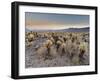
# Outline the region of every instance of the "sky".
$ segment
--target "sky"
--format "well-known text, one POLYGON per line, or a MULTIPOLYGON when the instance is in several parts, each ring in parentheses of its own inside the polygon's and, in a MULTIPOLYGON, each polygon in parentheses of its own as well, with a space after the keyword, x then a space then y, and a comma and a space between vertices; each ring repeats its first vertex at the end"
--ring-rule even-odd
POLYGON ((26 28, 33 30, 54 30, 61 29, 74 28, 78 28, 89 27, 89 15, 82 15, 68 14, 62 14, 48 13, 38 13, 34 12, 36 13, 32 12, 25 12, 25 24, 26 28))

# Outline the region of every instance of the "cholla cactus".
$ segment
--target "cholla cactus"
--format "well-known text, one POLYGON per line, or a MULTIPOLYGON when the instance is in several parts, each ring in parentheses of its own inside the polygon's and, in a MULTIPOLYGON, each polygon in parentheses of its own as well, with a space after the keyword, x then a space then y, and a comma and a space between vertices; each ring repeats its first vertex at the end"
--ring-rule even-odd
POLYGON ((67 57, 68 55, 71 60, 73 57, 73 56, 78 55, 78 46, 75 41, 73 44, 71 40, 67 40, 69 41, 66 41, 66 51, 67 57))
POLYGON ((57 50, 57 52, 59 48, 62 43, 59 39, 56 43, 57 50))
POLYGON ((33 34, 29 34, 28 37, 29 42, 33 41, 34 37, 34 35, 33 34))
POLYGON ((68 39, 68 36, 64 36, 63 39, 65 43, 68 39))
POLYGON ((45 32, 44 37, 48 38, 48 34, 46 33, 45 32))
POLYGON ((79 57, 82 58, 86 51, 86 43, 84 42, 80 44, 79 49, 80 50, 79 57))
MULTIPOLYGON (((45 60, 48 59, 48 56, 49 58, 51 54, 50 53, 52 49, 51 47, 53 43, 52 42, 51 40, 46 40, 46 42, 44 42, 42 46, 37 50, 37 54, 41 56, 40 57, 44 58, 45 60)), ((54 54, 53 51, 52 53, 54 54)))
POLYGON ((52 43, 53 44, 51 40, 46 40, 45 45, 48 49, 51 45, 52 47, 52 43))
POLYGON ((54 45, 55 41, 53 37, 50 37, 50 39, 54 45))
POLYGON ((66 44, 65 43, 61 43, 61 44, 58 50, 60 50, 57 52, 59 52, 61 56, 66 53, 66 44))
POLYGON ((52 57, 56 57, 58 54, 56 48, 53 46, 51 46, 50 49, 50 56, 52 57))
POLYGON ((58 37, 58 41, 59 39, 61 42, 65 42, 64 41, 62 37, 58 37))
MULTIPOLYGON (((57 59, 58 61, 58 57, 60 60, 60 57, 63 61, 65 60, 67 60, 65 59, 69 60, 64 63, 70 62, 69 66, 70 65, 79 65, 82 58, 83 58, 87 55, 84 56, 84 54, 88 54, 89 50, 89 43, 86 41, 85 41, 82 39, 85 33, 75 32, 77 33, 73 32, 75 33, 71 32, 26 32, 25 35, 25 42, 26 48, 29 47, 28 50, 29 48, 33 49, 33 50, 37 55, 39 58, 37 59, 44 59, 43 63, 44 61, 44 64, 46 59, 48 61, 52 59, 53 60, 57 59), (64 58, 64 60, 62 59, 64 58)), ((87 35, 84 37, 86 40, 89 39, 87 35)), ((83 64, 82 62, 81 64, 83 64)))
POLYGON ((39 58, 41 59, 45 58, 47 52, 47 48, 45 46, 41 46, 37 51, 38 52, 36 52, 39 58))

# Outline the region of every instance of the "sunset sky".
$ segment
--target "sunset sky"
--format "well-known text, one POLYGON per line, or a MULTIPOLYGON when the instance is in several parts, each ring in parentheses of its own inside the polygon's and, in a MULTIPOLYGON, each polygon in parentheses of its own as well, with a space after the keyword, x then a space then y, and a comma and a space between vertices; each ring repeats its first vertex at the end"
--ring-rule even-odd
POLYGON ((37 13, 29 12, 25 12, 25 25, 27 29, 34 30, 52 30, 63 29, 72 28, 76 28, 89 27, 89 15, 79 15, 65 14, 60 14, 46 13, 37 13))

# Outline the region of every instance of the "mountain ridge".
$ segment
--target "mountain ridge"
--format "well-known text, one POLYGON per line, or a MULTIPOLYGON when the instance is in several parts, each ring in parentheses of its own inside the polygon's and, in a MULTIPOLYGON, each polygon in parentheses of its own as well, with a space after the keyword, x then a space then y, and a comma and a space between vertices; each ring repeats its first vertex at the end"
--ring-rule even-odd
POLYGON ((27 28, 25 28, 26 33, 27 32, 31 31, 36 32, 89 32, 90 28, 89 27, 85 27, 83 28, 71 28, 58 30, 30 30, 27 28))

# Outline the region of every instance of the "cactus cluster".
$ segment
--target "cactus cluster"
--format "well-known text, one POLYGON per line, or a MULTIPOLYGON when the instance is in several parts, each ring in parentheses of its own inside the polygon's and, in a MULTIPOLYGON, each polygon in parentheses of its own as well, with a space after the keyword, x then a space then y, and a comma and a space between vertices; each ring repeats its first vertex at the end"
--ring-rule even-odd
POLYGON ((33 49, 35 53, 39 59, 43 59, 44 61, 48 60, 52 60, 59 57, 64 58, 62 57, 66 58, 70 58, 68 59, 70 62, 69 66, 70 65, 80 65, 85 64, 84 61, 85 60, 84 55, 89 55, 89 33, 87 32, 72 32, 74 33, 70 32, 26 32, 25 37, 26 35, 25 40, 26 48, 27 48, 36 47, 37 45, 37 49, 34 50, 34 48, 33 49), (41 42, 36 42, 39 41, 41 42))

